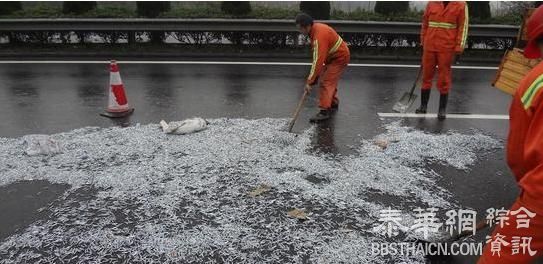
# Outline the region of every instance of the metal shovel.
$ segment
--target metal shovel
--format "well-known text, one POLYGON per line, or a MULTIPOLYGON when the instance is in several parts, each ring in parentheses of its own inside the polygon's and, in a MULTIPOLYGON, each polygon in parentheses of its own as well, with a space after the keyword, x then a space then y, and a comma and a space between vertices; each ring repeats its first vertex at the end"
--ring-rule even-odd
POLYGON ((422 74, 422 66, 421 66, 418 71, 417 78, 413 84, 409 92, 405 92, 398 102, 393 106, 393 111, 401 113, 405 113, 407 110, 413 103, 416 100, 417 96, 414 92, 417 85, 420 82, 422 74))

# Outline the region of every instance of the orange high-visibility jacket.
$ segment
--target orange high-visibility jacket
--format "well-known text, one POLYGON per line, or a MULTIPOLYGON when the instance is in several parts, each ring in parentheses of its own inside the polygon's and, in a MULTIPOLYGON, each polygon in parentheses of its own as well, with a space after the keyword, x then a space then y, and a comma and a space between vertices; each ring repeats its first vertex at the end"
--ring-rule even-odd
POLYGON ((543 212, 543 62, 533 68, 521 82, 515 94, 510 107, 510 126, 507 147, 507 154, 508 164, 516 178, 516 179, 523 191, 522 199, 532 207, 539 212, 543 212))
POLYGON ((442 1, 430 1, 427 5, 423 18, 421 32, 421 43, 424 49, 433 52, 447 52, 454 51, 459 53, 463 52, 466 43, 468 32, 468 9, 465 2, 457 1, 451 1, 446 7, 442 1))
POLYGON ((313 60, 311 70, 307 80, 307 84, 314 84, 321 72, 324 64, 337 57, 344 56, 349 56, 349 50, 346 44, 333 28, 325 24, 319 23, 314 23, 311 29, 310 35, 312 50, 313 48, 313 60))

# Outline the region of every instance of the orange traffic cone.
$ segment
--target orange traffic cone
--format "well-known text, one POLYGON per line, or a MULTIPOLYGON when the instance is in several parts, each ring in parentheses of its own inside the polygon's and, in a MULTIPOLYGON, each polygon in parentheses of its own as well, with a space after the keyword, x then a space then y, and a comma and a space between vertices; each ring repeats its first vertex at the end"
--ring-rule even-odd
POLYGON ((100 114, 100 115, 111 118, 125 117, 133 113, 134 109, 129 106, 127 98, 125 93, 124 86, 121 79, 119 69, 115 60, 112 60, 110 66, 110 87, 108 97, 108 103, 107 107, 106 112, 100 114))

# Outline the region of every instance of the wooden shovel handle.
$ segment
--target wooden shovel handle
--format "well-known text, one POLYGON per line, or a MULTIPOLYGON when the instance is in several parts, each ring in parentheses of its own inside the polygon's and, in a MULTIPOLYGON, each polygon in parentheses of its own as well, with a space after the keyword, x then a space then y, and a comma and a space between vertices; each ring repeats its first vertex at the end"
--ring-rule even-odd
POLYGON ((289 124, 288 131, 289 132, 291 132, 295 122, 296 122, 297 119, 300 111, 302 107, 306 97, 308 93, 308 91, 304 89, 304 92, 302 97, 298 103, 292 118, 289 124))
POLYGON ((419 68, 417 75, 417 77, 411 88, 410 93, 411 97, 413 95, 416 88, 420 81, 421 81, 422 77, 422 64, 419 68))

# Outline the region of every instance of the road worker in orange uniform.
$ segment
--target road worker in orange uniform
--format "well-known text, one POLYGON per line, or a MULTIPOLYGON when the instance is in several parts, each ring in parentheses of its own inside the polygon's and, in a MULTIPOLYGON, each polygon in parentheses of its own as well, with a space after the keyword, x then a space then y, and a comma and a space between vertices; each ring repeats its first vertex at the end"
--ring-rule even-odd
POLYGON ((455 1, 430 1, 427 5, 423 18, 421 32, 421 44, 423 47, 422 68, 423 74, 423 81, 421 95, 421 104, 415 113, 426 113, 436 66, 438 67, 438 74, 437 87, 440 93, 440 97, 438 117, 441 121, 446 118, 446 109, 449 91, 451 84, 451 66, 454 60, 456 54, 461 54, 464 50, 468 32, 468 9, 465 2, 455 1))
MULTIPOLYGON (((521 189, 521 193, 510 209, 507 224, 502 227, 497 225, 491 236, 491 242, 500 238, 506 243, 500 243, 499 252, 496 244, 488 243, 483 250, 483 254, 477 263, 482 264, 513 263, 518 264, 531 263, 537 258, 543 256, 543 63, 540 63, 528 73, 520 83, 510 106, 510 126, 507 147, 507 157, 508 163, 521 189), (529 220, 527 226, 525 220, 529 220), (525 223, 521 227, 520 223, 525 223)), ((524 51, 524 56, 528 58, 543 58, 543 6, 536 9, 528 21, 527 26, 528 43, 524 51)))
POLYGON ((339 80, 350 60, 350 52, 347 45, 337 33, 334 29, 327 25, 320 23, 315 23, 309 15, 302 13, 296 16, 296 24, 300 32, 310 36, 313 53, 313 60, 311 70, 309 76, 307 77, 305 90, 309 92, 314 84, 320 79, 319 104, 320 111, 315 116, 310 119, 311 122, 319 122, 330 118, 332 110, 336 110, 339 105, 339 100, 337 96, 337 88, 339 80))

